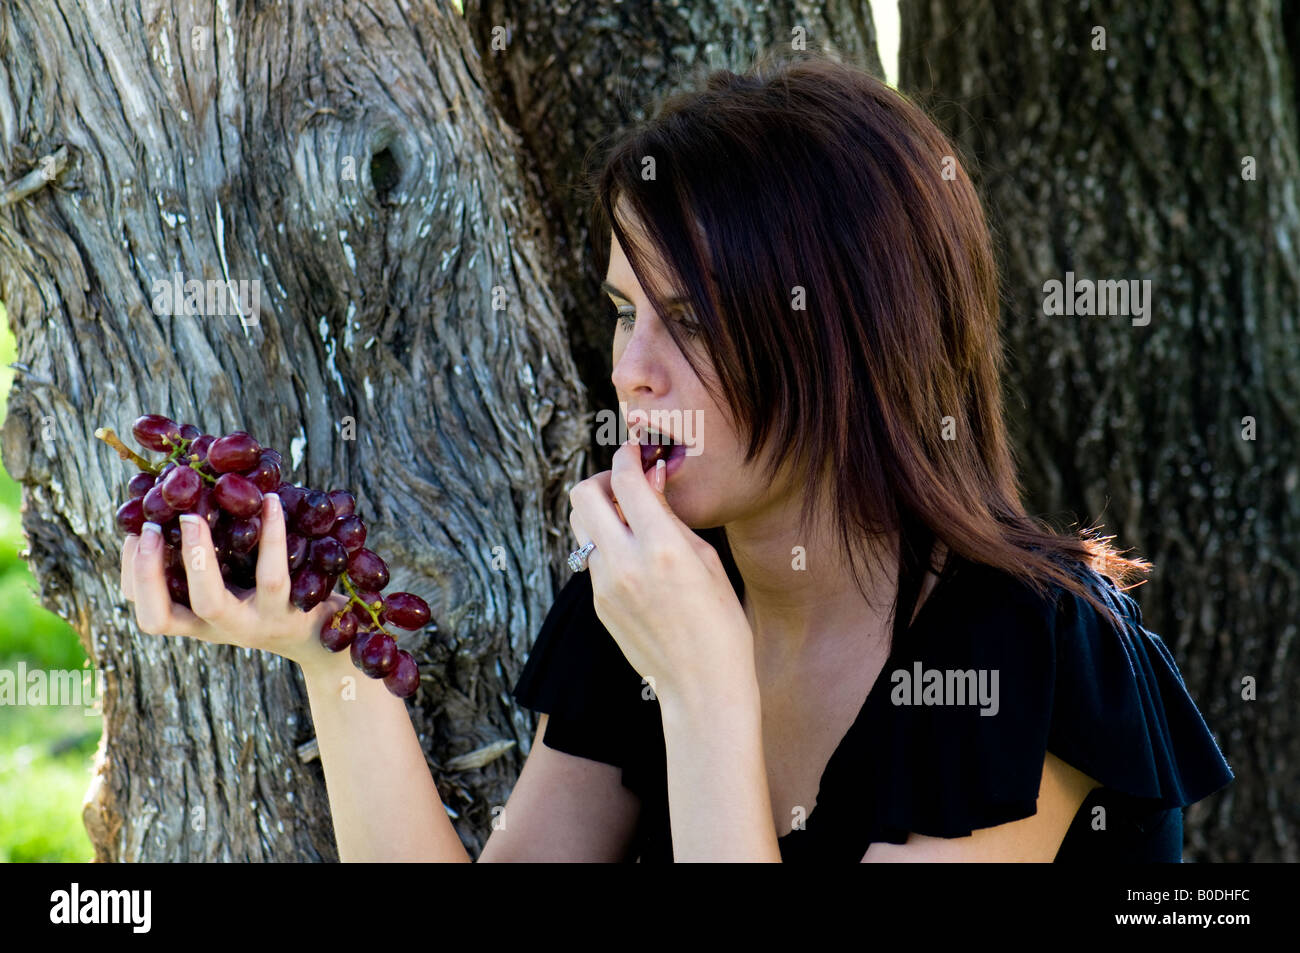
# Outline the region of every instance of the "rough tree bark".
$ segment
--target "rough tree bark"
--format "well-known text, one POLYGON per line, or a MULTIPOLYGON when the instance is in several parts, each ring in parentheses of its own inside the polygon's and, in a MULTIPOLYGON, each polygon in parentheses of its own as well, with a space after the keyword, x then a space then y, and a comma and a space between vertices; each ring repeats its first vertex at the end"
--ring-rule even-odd
POLYGON ((1297 450, 1300 260, 1295 76, 1285 37, 1295 43, 1295 18, 1284 25, 1281 0, 1164 0, 1140 5, 1019 0, 976 5, 949 0, 903 3, 899 86, 929 106, 976 161, 977 177, 999 233, 1006 291, 1004 318, 1017 437, 1031 511, 1089 522, 1096 519, 1156 566, 1149 582, 1135 590, 1148 627, 1165 636, 1238 778, 1234 785, 1186 812, 1188 860, 1296 860, 1300 806, 1288 793, 1300 788, 1300 723, 1290 692, 1300 679, 1296 605, 1300 603, 1300 465, 1297 450), (1129 317, 1049 317, 1044 314, 1044 282, 1077 278, 1150 279, 1154 306, 1148 326, 1134 326, 1129 317), (1243 699, 1243 679, 1257 682, 1258 700, 1243 699))
POLYGON ((336 858, 320 764, 296 755, 312 735, 298 667, 269 655, 139 634, 117 588, 120 541, 111 521, 129 470, 91 434, 101 424, 125 434, 139 412, 161 411, 218 433, 241 426, 292 458, 294 480, 355 489, 377 549, 391 559, 394 586, 426 595, 442 632, 412 644, 426 677, 411 713, 466 847, 476 854, 522 763, 510 745, 531 738, 532 718, 505 695, 551 601, 563 554, 567 491, 583 470, 587 410, 537 242, 540 226, 524 200, 515 136, 491 106, 464 21, 439 2, 239 4, 153 0, 127 5, 62 1, 0 6, 0 182, 0 290, 18 340, 19 364, 3 434, 4 464, 24 485, 24 523, 44 603, 74 624, 95 664, 107 670, 104 742, 85 819, 99 860, 299 860, 336 858), (155 280, 182 277, 262 281, 261 310, 255 322, 222 315, 160 317, 151 310, 155 280))

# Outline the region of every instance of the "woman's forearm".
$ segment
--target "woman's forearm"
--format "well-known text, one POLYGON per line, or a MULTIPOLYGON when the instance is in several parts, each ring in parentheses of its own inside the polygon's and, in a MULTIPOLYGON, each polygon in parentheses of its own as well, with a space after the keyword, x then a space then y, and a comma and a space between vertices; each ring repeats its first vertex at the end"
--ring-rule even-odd
POLYGON ((756 682, 732 693, 703 693, 676 699, 660 696, 666 746, 669 811, 674 860, 680 862, 782 862, 772 818, 763 750, 761 710, 756 682))
POLYGON ((325 778, 340 860, 347 862, 469 862, 470 858, 448 818, 411 722, 405 702, 391 694, 380 679, 372 679, 357 670, 345 651, 303 669, 325 778))

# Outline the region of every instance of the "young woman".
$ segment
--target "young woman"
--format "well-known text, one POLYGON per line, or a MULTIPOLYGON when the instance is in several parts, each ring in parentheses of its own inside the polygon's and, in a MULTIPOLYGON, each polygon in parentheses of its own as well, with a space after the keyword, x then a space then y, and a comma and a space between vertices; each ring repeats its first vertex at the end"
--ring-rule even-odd
MULTIPOLYGON (((561 590, 513 691, 520 703, 542 713, 527 763, 479 860, 864 860, 1181 860, 1181 810, 1233 780, 1168 651, 1118 584, 1149 565, 1122 557, 1091 531, 1061 536, 1025 514, 1002 416, 997 279, 982 207, 953 147, 916 106, 866 73, 813 57, 711 74, 700 90, 675 97, 614 147, 597 181, 594 236, 610 243, 605 287, 616 309, 612 378, 632 433, 607 470, 572 489, 575 576, 561 590)), ((340 701, 336 686, 352 663, 321 648, 313 635, 330 603, 304 615, 288 605, 282 519, 268 496, 255 595, 242 603, 224 589, 218 572, 187 566, 194 615, 169 604, 157 551, 127 540, 121 581, 142 628, 259 647, 299 661, 305 673, 342 858, 468 860, 443 810, 403 705, 376 680, 356 679, 356 701, 340 701)), ((195 546, 210 547, 205 523, 191 520, 195 546)))

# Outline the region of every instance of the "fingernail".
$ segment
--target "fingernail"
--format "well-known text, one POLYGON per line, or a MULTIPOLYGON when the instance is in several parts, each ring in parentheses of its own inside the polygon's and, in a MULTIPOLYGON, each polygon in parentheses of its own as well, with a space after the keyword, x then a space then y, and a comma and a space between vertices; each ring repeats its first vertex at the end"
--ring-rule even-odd
POLYGON ((181 525, 182 537, 183 542, 187 545, 197 544, 198 540, 198 531, 197 526, 200 519, 196 514, 181 514, 179 520, 181 525))
POLYGON ((161 530, 158 524, 151 522, 145 522, 142 527, 142 538, 140 544, 140 551, 147 554, 157 551, 161 543, 161 530))
POLYGON ((270 502, 269 514, 274 515, 280 511, 281 503, 280 499, 277 493, 271 492, 264 494, 264 499, 270 502))
POLYGON ((666 461, 660 458, 656 463, 656 486, 658 491, 662 492, 665 484, 666 476, 666 461))

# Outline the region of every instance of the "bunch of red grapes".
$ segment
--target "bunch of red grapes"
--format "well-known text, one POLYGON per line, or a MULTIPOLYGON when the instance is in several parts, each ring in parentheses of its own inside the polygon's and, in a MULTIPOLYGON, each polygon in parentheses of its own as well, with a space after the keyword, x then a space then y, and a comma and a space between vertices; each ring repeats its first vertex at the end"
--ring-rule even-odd
POLYGON ((125 534, 140 534, 146 520, 162 527, 166 583, 172 600, 189 608, 188 582, 182 559, 180 514, 192 513, 208 522, 223 578, 229 588, 254 589, 263 494, 277 492, 284 512, 291 603, 308 612, 338 587, 350 596, 348 605, 326 619, 319 636, 324 647, 336 652, 350 647, 353 664, 371 678, 381 678, 394 696, 410 698, 419 686, 419 670, 411 653, 399 648, 384 624, 411 631, 430 624, 430 609, 425 601, 409 592, 380 593, 389 584, 389 568, 377 554, 364 547, 368 528, 355 512, 356 498, 345 490, 322 491, 281 481, 282 456, 241 430, 215 438, 191 424, 182 425, 162 415, 148 414, 136 419, 132 431, 139 445, 168 455, 156 464, 125 448, 109 429, 95 432, 141 469, 128 483, 129 500, 117 510, 116 523, 125 534))

